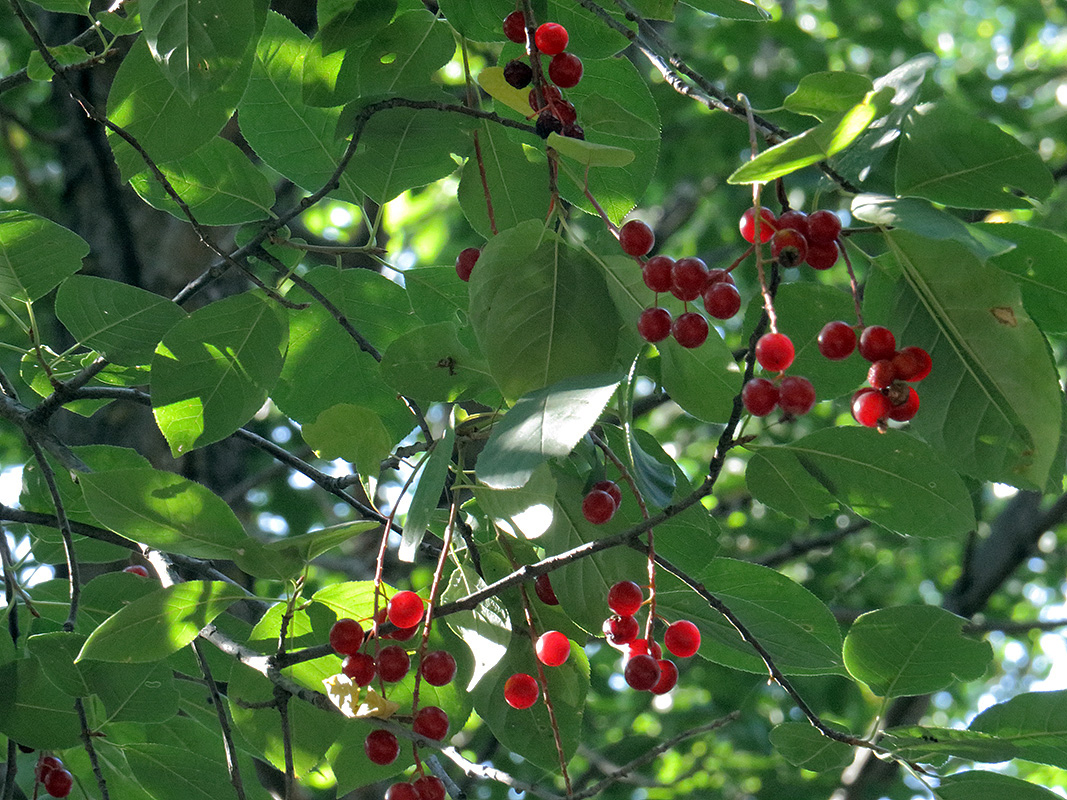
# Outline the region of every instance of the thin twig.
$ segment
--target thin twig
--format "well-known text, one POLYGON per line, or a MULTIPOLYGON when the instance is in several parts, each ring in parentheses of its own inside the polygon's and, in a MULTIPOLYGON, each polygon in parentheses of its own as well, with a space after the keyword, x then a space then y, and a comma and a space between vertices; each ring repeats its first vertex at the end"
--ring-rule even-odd
POLYGON ((225 703, 223 701, 203 650, 203 646, 200 640, 194 640, 192 644, 193 651, 216 710, 222 735, 227 768, 238 800, 245 800, 245 793, 238 760, 238 756, 234 742, 225 703))
POLYGON ((109 800, 109 790, 98 759, 92 740, 92 734, 89 730, 87 717, 82 698, 75 698, 74 704, 79 720, 83 745, 88 755, 102 800, 109 800))
POLYGON ((290 694, 276 684, 274 690, 274 700, 280 716, 282 742, 285 766, 284 781, 284 800, 293 800, 293 794, 295 782, 295 768, 293 755, 291 726, 288 707, 290 694))

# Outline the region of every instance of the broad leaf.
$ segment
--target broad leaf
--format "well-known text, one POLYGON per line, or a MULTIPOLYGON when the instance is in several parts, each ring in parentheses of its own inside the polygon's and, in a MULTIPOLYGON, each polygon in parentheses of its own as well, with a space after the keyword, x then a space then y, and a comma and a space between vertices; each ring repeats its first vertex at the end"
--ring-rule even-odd
POLYGON ((161 663, 117 663, 105 661, 83 660, 77 664, 89 685, 102 704, 109 724, 122 721, 157 724, 173 718, 179 711, 179 693, 175 684, 174 671, 170 665, 161 663))
POLYGON ((0 684, 6 688, 0 694, 0 733, 28 747, 46 750, 60 750, 75 746, 80 742, 81 726, 70 696, 57 691, 44 672, 36 658, 28 657, 0 665, 0 684))
POLYGON ((813 116, 821 120, 832 114, 846 112, 857 104, 862 103, 868 92, 873 89, 872 81, 865 75, 840 71, 814 73, 804 76, 794 91, 786 97, 783 104, 786 109, 795 113, 813 116))
MULTIPOLYGON (((513 623, 504 604, 498 597, 491 597, 477 606, 474 610, 457 612, 446 617, 448 625, 468 646, 474 659, 474 670, 470 685, 477 685, 485 675, 503 659, 512 640, 513 623)), ((446 603, 458 600, 486 587, 485 581, 468 565, 462 563, 452 574, 442 594, 442 602, 446 603)))
POLYGON ((992 657, 992 649, 988 643, 965 636, 962 632, 966 620, 940 608, 931 606, 901 606, 881 609, 861 615, 853 624, 846 637, 843 649, 845 664, 852 676, 868 685, 873 692, 884 697, 898 697, 931 693, 958 681, 974 680, 982 676, 992 657))
POLYGON ((41 669, 49 680, 63 693, 72 697, 84 697, 90 694, 93 690, 86 682, 74 660, 86 640, 86 635, 58 631, 30 636, 26 642, 27 651, 38 660, 41 669))
POLYGON ((449 61, 455 52, 456 42, 446 23, 424 8, 399 13, 384 29, 377 32, 366 48, 358 48, 347 54, 344 69, 348 67, 348 59, 356 59, 358 64, 358 95, 368 97, 383 94, 409 94, 413 91, 423 91, 435 72, 449 61))
POLYGON ((400 546, 398 550, 398 558, 404 562, 413 562, 426 530, 439 503, 445 486, 452 460, 455 440, 454 418, 450 416, 446 421, 445 430, 434 442, 431 450, 427 456, 405 519, 400 546))
POLYGON ((187 748, 151 742, 128 744, 123 748, 133 775, 157 800, 214 800, 232 791, 229 775, 222 759, 205 759, 199 754, 187 748))
POLYGON ((909 761, 928 763, 940 763, 951 757, 991 763, 1007 761, 1020 755, 1018 747, 1008 739, 969 730, 908 726, 889 729, 879 741, 881 745, 889 749, 896 755, 909 761))
POLYGON ((625 167, 635 160, 635 152, 626 148, 606 145, 566 136, 551 132, 547 139, 548 146, 576 161, 586 167, 625 167))
POLYGON ((32 0, 35 4, 46 10, 64 13, 72 13, 84 15, 88 14, 90 0, 32 0))
MULTIPOLYGON (((382 379, 391 387, 404 396, 427 402, 468 399, 494 390, 495 385, 485 362, 469 330, 461 330, 455 322, 443 322, 418 327, 398 337, 384 352, 380 368, 382 379), (470 340, 470 347, 460 339, 470 340)), ((457 281, 454 270, 449 269, 451 281, 457 281)), ((413 284, 408 277, 408 290, 413 284)))
POLYGON ((345 104, 359 96, 358 69, 361 55, 396 13, 397 0, 346 0, 344 6, 331 11, 325 2, 317 4, 319 26, 306 54, 303 65, 304 101, 311 105, 322 106, 336 106, 345 104))
POLYGON ((1000 773, 974 770, 955 774, 942 779, 937 789, 937 796, 943 800, 1003 800, 1008 797, 1014 800, 1055 800, 1059 795, 1038 785, 1000 773))
POLYGON ((714 15, 730 19, 735 19, 751 21, 766 21, 771 17, 766 11, 748 0, 685 0, 688 4, 698 9, 714 15))
POLYGON ((1018 749, 1017 756, 1027 760, 1067 769, 1067 692, 1062 691, 1046 692, 1025 692, 1007 701, 993 706, 980 713, 969 725, 970 731, 981 732, 1009 742, 1018 749))
POLYGON ((43 297, 66 278, 81 269, 82 259, 89 251, 89 245, 80 236, 47 219, 22 211, 1 211, 0 216, 0 297, 18 301, 33 301, 43 297))
POLYGON ((378 473, 380 462, 388 456, 395 437, 391 436, 378 414, 372 408, 348 403, 340 403, 322 412, 313 421, 305 422, 301 428, 301 435, 318 457, 328 461, 343 459, 352 463, 359 472, 366 474, 378 473))
POLYGON ((776 726, 770 731, 769 738, 775 749, 790 763, 801 768, 818 772, 842 768, 851 762, 853 757, 853 749, 848 745, 825 736, 807 722, 786 722, 776 726))
POLYGON ((1013 276, 1019 286, 1026 312, 1046 334, 1067 332, 1067 272, 1061 266, 1067 262, 1067 241, 1056 232, 1015 224, 1000 224, 984 223, 973 227, 1016 244, 1013 250, 998 255, 990 263, 1013 276))

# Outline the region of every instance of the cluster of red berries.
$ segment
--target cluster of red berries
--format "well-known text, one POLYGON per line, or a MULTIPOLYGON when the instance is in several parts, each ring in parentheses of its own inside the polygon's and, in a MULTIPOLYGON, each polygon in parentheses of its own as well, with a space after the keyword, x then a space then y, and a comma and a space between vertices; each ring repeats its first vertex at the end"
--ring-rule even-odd
MULTIPOLYGON (((820 210, 808 215, 798 210, 789 210, 777 217, 767 208, 759 207, 760 228, 759 235, 761 243, 770 242, 772 256, 782 267, 789 268, 805 263, 817 270, 827 270, 837 262, 840 252, 838 241, 842 228, 840 219, 830 210, 820 210)), ((745 240, 751 243, 755 242, 756 209, 750 207, 743 214, 739 223, 740 232, 745 240)))
POLYGON ((582 503, 582 513, 586 520, 592 524, 598 525, 608 522, 614 515, 621 503, 622 497, 620 489, 614 481, 604 480, 594 484, 592 488, 585 496, 582 503))
MULTIPOLYGON (((560 89, 574 88, 583 76, 583 65, 579 57, 566 51, 569 36, 565 26, 549 22, 541 25, 535 30, 530 58, 539 58, 539 53, 551 57, 547 71, 550 82, 534 85, 529 94, 529 102, 533 112, 537 114, 536 129, 539 136, 546 139, 551 132, 574 138, 584 139, 584 131, 577 123, 577 114, 573 104, 563 99, 560 89)), ((525 89, 534 79, 534 70, 526 60, 514 59, 504 66, 504 79, 516 89, 525 89)), ((503 20, 503 28, 506 38, 518 44, 527 45, 527 27, 524 13, 516 9, 503 20)))
POLYGON ((756 360, 765 371, 778 373, 777 382, 762 377, 749 380, 742 389, 742 401, 747 411, 754 416, 766 416, 779 407, 787 416, 795 417, 805 415, 814 405, 817 396, 811 382, 806 377, 781 374, 792 364, 795 354, 795 349, 791 340, 787 335, 775 331, 761 336, 756 345, 755 352, 756 360))
POLYGON ((444 783, 438 778, 434 776, 423 776, 410 783, 395 783, 385 793, 384 800, 445 800, 446 794, 444 783))
POLYGON ((65 769, 62 761, 54 756, 41 755, 35 767, 35 775, 36 781, 43 785, 46 792, 51 796, 57 798, 67 797, 73 785, 73 778, 71 773, 65 769))

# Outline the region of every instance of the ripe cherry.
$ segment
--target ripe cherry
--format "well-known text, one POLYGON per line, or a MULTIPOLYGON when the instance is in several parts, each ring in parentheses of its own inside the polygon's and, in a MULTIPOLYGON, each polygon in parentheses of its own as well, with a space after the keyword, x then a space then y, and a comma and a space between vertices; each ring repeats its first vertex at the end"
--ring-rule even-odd
POLYGON ((399 744, 394 734, 384 729, 375 729, 368 734, 365 740, 364 746, 367 757, 372 763, 385 766, 392 763, 399 755, 399 744))
POLYGON ((585 496, 582 503, 582 513, 586 520, 592 524, 597 525, 607 523, 613 516, 617 507, 615 502, 610 494, 602 490, 594 489, 585 496))
POLYGON ((803 212, 798 210, 790 210, 782 213, 778 218, 777 225, 779 230, 787 229, 795 231, 799 233, 807 239, 809 234, 808 219, 807 215, 803 212))
POLYGON ((387 608, 387 615, 390 622, 399 628, 408 628, 417 625, 421 620, 424 609, 424 601, 414 591, 400 591, 390 599, 387 608))
POLYGON ((804 261, 807 255, 808 247, 807 241, 802 234, 792 229, 784 229, 776 231, 771 239, 771 254, 783 268, 789 268, 797 266, 804 261))
POLYGON ((695 257, 686 257, 676 261, 672 268, 672 280, 670 291, 679 299, 687 302, 696 299, 704 289, 707 283, 709 274, 706 264, 702 259, 695 257))
POLYGON ((790 375, 784 378, 779 386, 779 405, 786 414, 796 417, 806 415, 816 403, 816 393, 810 381, 806 377, 790 375))
POLYGON ((626 580, 618 582, 611 586, 607 595, 607 604, 614 613, 621 616, 634 616, 641 606, 644 600, 642 588, 634 582, 626 580))
POLYGON ((38 761, 35 767, 35 777, 38 782, 42 782, 49 773, 54 770, 63 768, 63 762, 59 759, 53 756, 41 756, 38 761))
POLYGON ((397 641, 406 641, 411 639, 419 630, 419 625, 405 628, 398 628, 392 632, 381 637, 397 641))
POLYGON ((567 89, 576 86, 581 80, 583 73, 583 64, 579 57, 567 52, 562 52, 552 57, 548 70, 550 80, 560 88, 567 89))
POLYGON ((385 682, 395 682, 401 680, 408 673, 410 666, 410 659, 405 649, 397 645, 389 645, 382 648, 378 655, 377 669, 378 673, 385 682))
POLYGON ((132 574, 144 578, 149 578, 149 573, 147 568, 142 565, 131 565, 124 568, 123 572, 132 574))
POLYGON ((899 379, 910 382, 918 382, 928 376, 932 369, 932 360, 928 352, 922 348, 915 346, 908 346, 896 353, 892 360, 899 379))
POLYGON ((683 347, 690 349, 698 347, 706 341, 710 330, 707 320, 697 312, 685 312, 675 319, 672 325, 672 334, 676 341, 683 347))
POLYGON ((857 339, 854 329, 843 321, 832 321, 825 324, 818 336, 817 342, 820 353, 825 357, 832 360, 842 360, 846 358, 855 350, 857 339))
POLYGON ((542 138, 546 140, 551 133, 562 134, 563 124, 559 118, 551 111, 547 109, 540 113, 535 124, 535 132, 542 138))
POLYGON ((542 88, 542 95, 544 99, 545 103, 539 103, 536 89, 531 89, 528 95, 528 101, 533 111, 539 111, 548 106, 555 106, 562 101, 562 96, 560 90, 556 87, 552 85, 544 85, 542 88))
POLYGON ((652 686, 650 690, 653 694, 660 695, 665 694, 670 691, 677 685, 678 679, 678 670, 676 665, 672 661, 665 659, 661 659, 657 661, 660 672, 659 680, 652 686))
POLYGON ((561 25, 557 23, 545 23, 536 28, 534 40, 537 49, 546 55, 553 56, 563 52, 566 48, 569 38, 567 30, 561 25))
POLYGON ((329 634, 329 642, 334 651, 342 655, 352 655, 358 652, 364 640, 364 632, 360 623, 353 619, 345 618, 336 621, 331 628, 329 634))
POLYGON ((876 427, 887 418, 891 410, 891 405, 888 399, 879 391, 868 386, 857 391, 853 396, 851 402, 851 413, 857 422, 867 427, 876 427))
POLYGON ((558 631, 548 631, 540 636, 535 644, 535 652, 539 660, 547 666, 560 666, 566 661, 570 654, 570 642, 566 635, 558 631))
POLYGON ((805 261, 808 265, 817 270, 826 270, 834 266, 838 260, 839 254, 839 246, 834 242, 820 243, 809 241, 805 261))
POLYGON ((647 260, 642 266, 642 277, 646 286, 654 292, 665 292, 670 290, 672 283, 672 268, 674 264, 674 260, 668 256, 658 255, 647 260))
MULTIPOLYGON (((760 242, 765 243, 770 240, 777 228, 777 219, 771 210, 760 206, 760 242)), ((739 222, 740 233, 746 242, 755 243, 755 208, 749 207, 743 213, 739 222)))
POLYGON ((754 416, 762 417, 771 413, 777 406, 780 395, 780 389, 769 380, 764 378, 753 378, 746 383, 742 390, 742 401, 747 411, 754 416))
POLYGON ((653 231, 648 224, 640 220, 634 219, 625 223, 619 230, 619 242, 622 249, 626 254, 636 257, 644 256, 652 249, 655 239, 653 231))
POLYGON ((480 256, 480 249, 476 248, 466 248, 461 252, 457 258, 455 266, 456 271, 461 280, 465 281, 469 281, 473 269, 480 256))
POLYGON ((634 616, 621 616, 616 614, 606 619, 602 626, 602 630, 609 644, 618 647, 627 645, 639 636, 639 625, 634 616))
POLYGON ((526 44, 526 25, 524 16, 522 11, 516 10, 507 15, 503 21, 503 31, 505 35, 509 40, 518 44, 526 44))
POLYGON ((637 325, 638 332, 647 342, 656 343, 665 339, 670 335, 672 327, 672 319, 669 311, 662 307, 652 307, 644 310, 640 315, 637 325))
POLYGON ((65 797, 69 794, 73 784, 72 773, 61 767, 49 771, 44 777, 42 782, 46 792, 53 797, 57 798, 61 798, 65 797))
POLYGON ((504 68, 504 77, 506 82, 514 88, 519 89, 523 89, 530 85, 533 77, 532 69, 528 63, 518 59, 514 59, 506 64, 504 68))
POLYGON ((664 645, 673 655, 683 658, 691 657, 699 650, 701 639, 699 628, 689 620, 679 620, 669 625, 664 635, 664 645))
POLYGON ((559 605, 559 601, 555 593, 551 583, 550 577, 547 573, 537 576, 534 582, 535 592, 538 598, 546 605, 559 605))
POLYGON ((342 673, 348 677, 359 686, 366 686, 372 681, 376 672, 375 660, 371 655, 363 653, 356 653, 346 657, 342 663, 342 673))
POLYGON ((414 781, 413 785, 417 796, 418 800, 446 800, 446 791, 443 782, 435 776, 424 776, 414 781))
POLYGON ((449 718, 446 712, 435 706, 426 706, 418 710, 414 717, 413 724, 413 731, 417 734, 433 740, 441 740, 447 735, 449 724, 449 718))
POLYGON ((719 268, 709 269, 707 279, 705 285, 705 291, 712 285, 716 283, 723 282, 736 286, 735 282, 729 271, 719 268))
POLYGON ((652 641, 650 650, 648 640, 644 638, 639 638, 631 642, 628 649, 628 657, 631 658, 638 655, 647 654, 658 660, 662 655, 662 650, 659 644, 654 641, 652 641))
POLYGON ((908 386, 908 396, 904 403, 897 405, 890 404, 889 419, 902 422, 911 420, 916 414, 919 408, 920 403, 918 394, 913 387, 908 386))
POLYGON ((735 286, 724 281, 720 281, 712 284, 705 289, 702 297, 705 308, 709 315, 717 319, 730 319, 740 310, 741 298, 735 286))
POLYGON ((528 708, 535 703, 539 695, 539 687, 537 681, 530 675, 523 673, 515 673, 509 677, 505 683, 504 694, 506 702, 514 708, 520 710, 528 708))
POLYGON ((592 487, 593 490, 598 490, 607 492, 613 499, 617 508, 621 504, 622 496, 620 488, 614 481, 606 480, 596 482, 592 487))
POLYGON ((808 218, 808 238, 811 243, 824 244, 834 242, 840 234, 842 227, 840 219, 834 212, 825 209, 813 212, 808 218))
POLYGON ((456 671, 456 663, 454 658, 448 651, 436 650, 428 653, 422 660, 419 667, 422 678, 432 686, 443 686, 452 681, 456 671))
POLYGON ((786 335, 781 333, 765 333, 757 342, 755 350, 757 361, 763 369, 774 372, 779 372, 788 368, 794 360, 795 350, 790 338, 786 335))
POLYGON ((657 659, 647 654, 640 654, 628 659, 624 669, 624 677, 628 685, 635 690, 642 691, 651 690, 659 681, 661 672, 657 659))
POLYGON ((395 783, 386 792, 384 796, 384 800, 420 800, 413 785, 408 783, 395 783))
POLYGON ((859 339, 859 351, 861 356, 872 363, 884 359, 892 360, 896 353, 896 344, 895 337, 889 329, 878 325, 865 327, 859 339))
POLYGON ((880 389, 888 389, 889 387, 897 377, 895 366, 892 360, 883 359, 873 362, 868 371, 868 382, 873 388, 880 389))

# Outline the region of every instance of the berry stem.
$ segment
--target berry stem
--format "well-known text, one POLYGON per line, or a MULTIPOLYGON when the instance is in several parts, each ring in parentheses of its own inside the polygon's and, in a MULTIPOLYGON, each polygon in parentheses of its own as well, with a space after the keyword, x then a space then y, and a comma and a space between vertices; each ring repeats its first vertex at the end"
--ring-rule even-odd
POLYGON ((857 320, 857 323, 862 330, 864 325, 861 307, 860 291, 857 279, 855 275, 851 261, 846 250, 844 237, 839 237, 837 242, 841 255, 844 259, 850 280, 850 288, 852 293, 857 320))
POLYGON ((496 224, 494 210, 490 190, 488 184, 486 171, 481 149, 479 135, 479 131, 475 130, 473 138, 474 148, 487 209, 487 212, 490 228, 493 235, 497 235, 499 232, 496 224))
MULTIPOLYGON (((753 217, 754 230, 753 239, 756 259, 757 273, 771 332, 778 333, 776 315, 773 305, 773 297, 768 288, 763 265, 763 254, 762 247, 758 245, 761 241, 761 226, 763 222, 761 211, 761 197, 762 183, 755 182, 752 186, 754 216, 753 217)), ((744 109, 749 128, 750 142, 750 159, 755 159, 759 151, 756 125, 748 98, 743 94, 738 94, 738 100, 744 109)))
POLYGON ((752 244, 749 248, 745 250, 743 254, 736 259, 729 267, 724 270, 724 273, 729 274, 743 262, 756 249, 756 245, 752 244))

